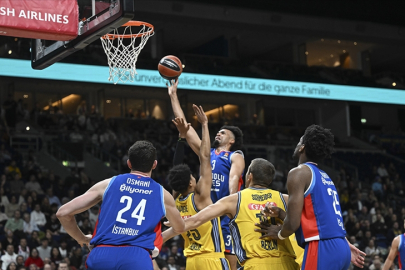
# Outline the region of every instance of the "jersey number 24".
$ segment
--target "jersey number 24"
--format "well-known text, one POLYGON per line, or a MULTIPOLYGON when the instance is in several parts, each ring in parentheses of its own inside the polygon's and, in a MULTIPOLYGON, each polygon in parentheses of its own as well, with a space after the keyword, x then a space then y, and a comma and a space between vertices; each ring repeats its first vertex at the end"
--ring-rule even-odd
MULTIPOLYGON (((147 201, 143 198, 135 208, 131 215, 131 217, 137 219, 137 225, 141 225, 143 220, 145 220, 144 213, 147 201)), ((125 203, 126 200, 128 202, 127 203, 125 207, 118 212, 116 219, 116 221, 126 224, 127 220, 123 218, 122 219, 122 214, 129 210, 131 208, 132 204, 132 198, 128 196, 122 196, 120 200, 120 203, 125 203)))

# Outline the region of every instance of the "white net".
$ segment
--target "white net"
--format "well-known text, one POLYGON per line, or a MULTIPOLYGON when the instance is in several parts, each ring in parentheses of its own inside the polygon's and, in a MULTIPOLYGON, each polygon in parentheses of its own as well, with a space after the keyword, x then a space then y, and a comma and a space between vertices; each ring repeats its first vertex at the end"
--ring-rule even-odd
POLYGON ((125 27, 122 33, 119 33, 117 28, 110 34, 101 37, 101 42, 108 59, 109 69, 109 76, 108 80, 114 82, 116 85, 119 81, 124 83, 128 81, 133 82, 136 74, 136 64, 139 54, 148 40, 148 38, 154 34, 153 28, 144 24, 136 28, 141 28, 138 33, 132 31, 132 27, 135 28, 134 26, 122 26, 125 27))

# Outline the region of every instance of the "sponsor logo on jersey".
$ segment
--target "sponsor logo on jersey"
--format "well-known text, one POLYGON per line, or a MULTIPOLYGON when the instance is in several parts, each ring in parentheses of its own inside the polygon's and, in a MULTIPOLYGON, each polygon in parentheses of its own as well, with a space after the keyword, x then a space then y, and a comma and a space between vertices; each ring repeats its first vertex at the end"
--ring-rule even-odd
POLYGON ((177 208, 178 209, 180 213, 188 212, 188 208, 187 205, 181 206, 182 205, 178 205, 177 208))
POLYGON ((122 192, 126 191, 130 193, 135 193, 146 194, 148 195, 152 193, 154 191, 152 190, 148 190, 136 188, 132 188, 131 186, 128 186, 124 184, 121 184, 120 189, 121 193, 122 192))
MULTIPOLYGON (((249 210, 259 210, 261 211, 265 209, 265 205, 267 204, 257 204, 252 203, 248 204, 248 206, 249 210)), ((273 202, 269 202, 269 206, 277 206, 277 204, 273 202)))
POLYGON ((222 157, 221 155, 221 159, 229 160, 228 159, 229 153, 226 152, 222 157))

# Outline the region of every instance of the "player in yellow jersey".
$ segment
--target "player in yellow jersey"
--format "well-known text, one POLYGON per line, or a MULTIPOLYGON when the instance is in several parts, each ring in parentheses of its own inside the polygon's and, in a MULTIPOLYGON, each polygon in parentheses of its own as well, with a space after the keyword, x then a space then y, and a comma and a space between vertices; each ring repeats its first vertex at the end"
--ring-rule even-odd
POLYGON ((267 202, 271 203, 285 210, 286 205, 283 195, 279 192, 267 188, 270 184, 274 176, 275 170, 274 166, 267 160, 258 158, 253 160, 248 169, 245 180, 247 187, 246 189, 223 198, 216 203, 207 207, 195 215, 186 220, 186 230, 191 230, 212 219, 226 214, 231 218, 230 227, 234 242, 235 252, 239 262, 243 267, 244 270, 251 270, 255 269, 266 270, 298 270, 299 266, 295 261, 295 254, 289 239, 281 240, 277 239, 268 241, 264 239, 260 239, 261 233, 253 230, 256 224, 262 222, 268 222, 272 224, 282 223, 282 220, 277 218, 267 218, 261 212, 267 202))
MULTIPOLYGON (((206 207, 212 204, 211 195, 212 175, 210 159, 210 141, 208 127, 208 120, 201 106, 192 105, 198 120, 202 126, 202 139, 199 152, 200 164, 200 178, 198 182, 192 175, 190 168, 184 164, 174 166, 170 171, 168 177, 169 183, 173 190, 181 194, 176 199, 176 205, 183 219, 187 219, 206 207)), ((182 233, 185 243, 184 254, 187 258, 186 265, 187 270, 209 269, 218 270, 229 269, 229 262, 225 259, 224 250, 225 250, 219 218, 216 218, 201 224, 197 227, 182 233)), ((180 133, 180 137, 185 137, 188 128, 188 124, 184 122, 184 119, 176 118, 174 122, 180 133)), ((170 234, 171 230, 163 233, 163 240, 165 241, 177 234, 170 234)))

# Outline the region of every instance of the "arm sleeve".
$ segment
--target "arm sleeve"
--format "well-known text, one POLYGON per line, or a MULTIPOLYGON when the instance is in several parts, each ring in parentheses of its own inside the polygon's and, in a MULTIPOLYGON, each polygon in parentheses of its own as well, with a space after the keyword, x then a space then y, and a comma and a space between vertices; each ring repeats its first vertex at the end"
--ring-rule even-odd
POLYGON ((179 165, 179 164, 183 163, 184 157, 184 148, 185 142, 183 141, 177 141, 176 149, 174 155, 173 162, 173 166, 179 165))

